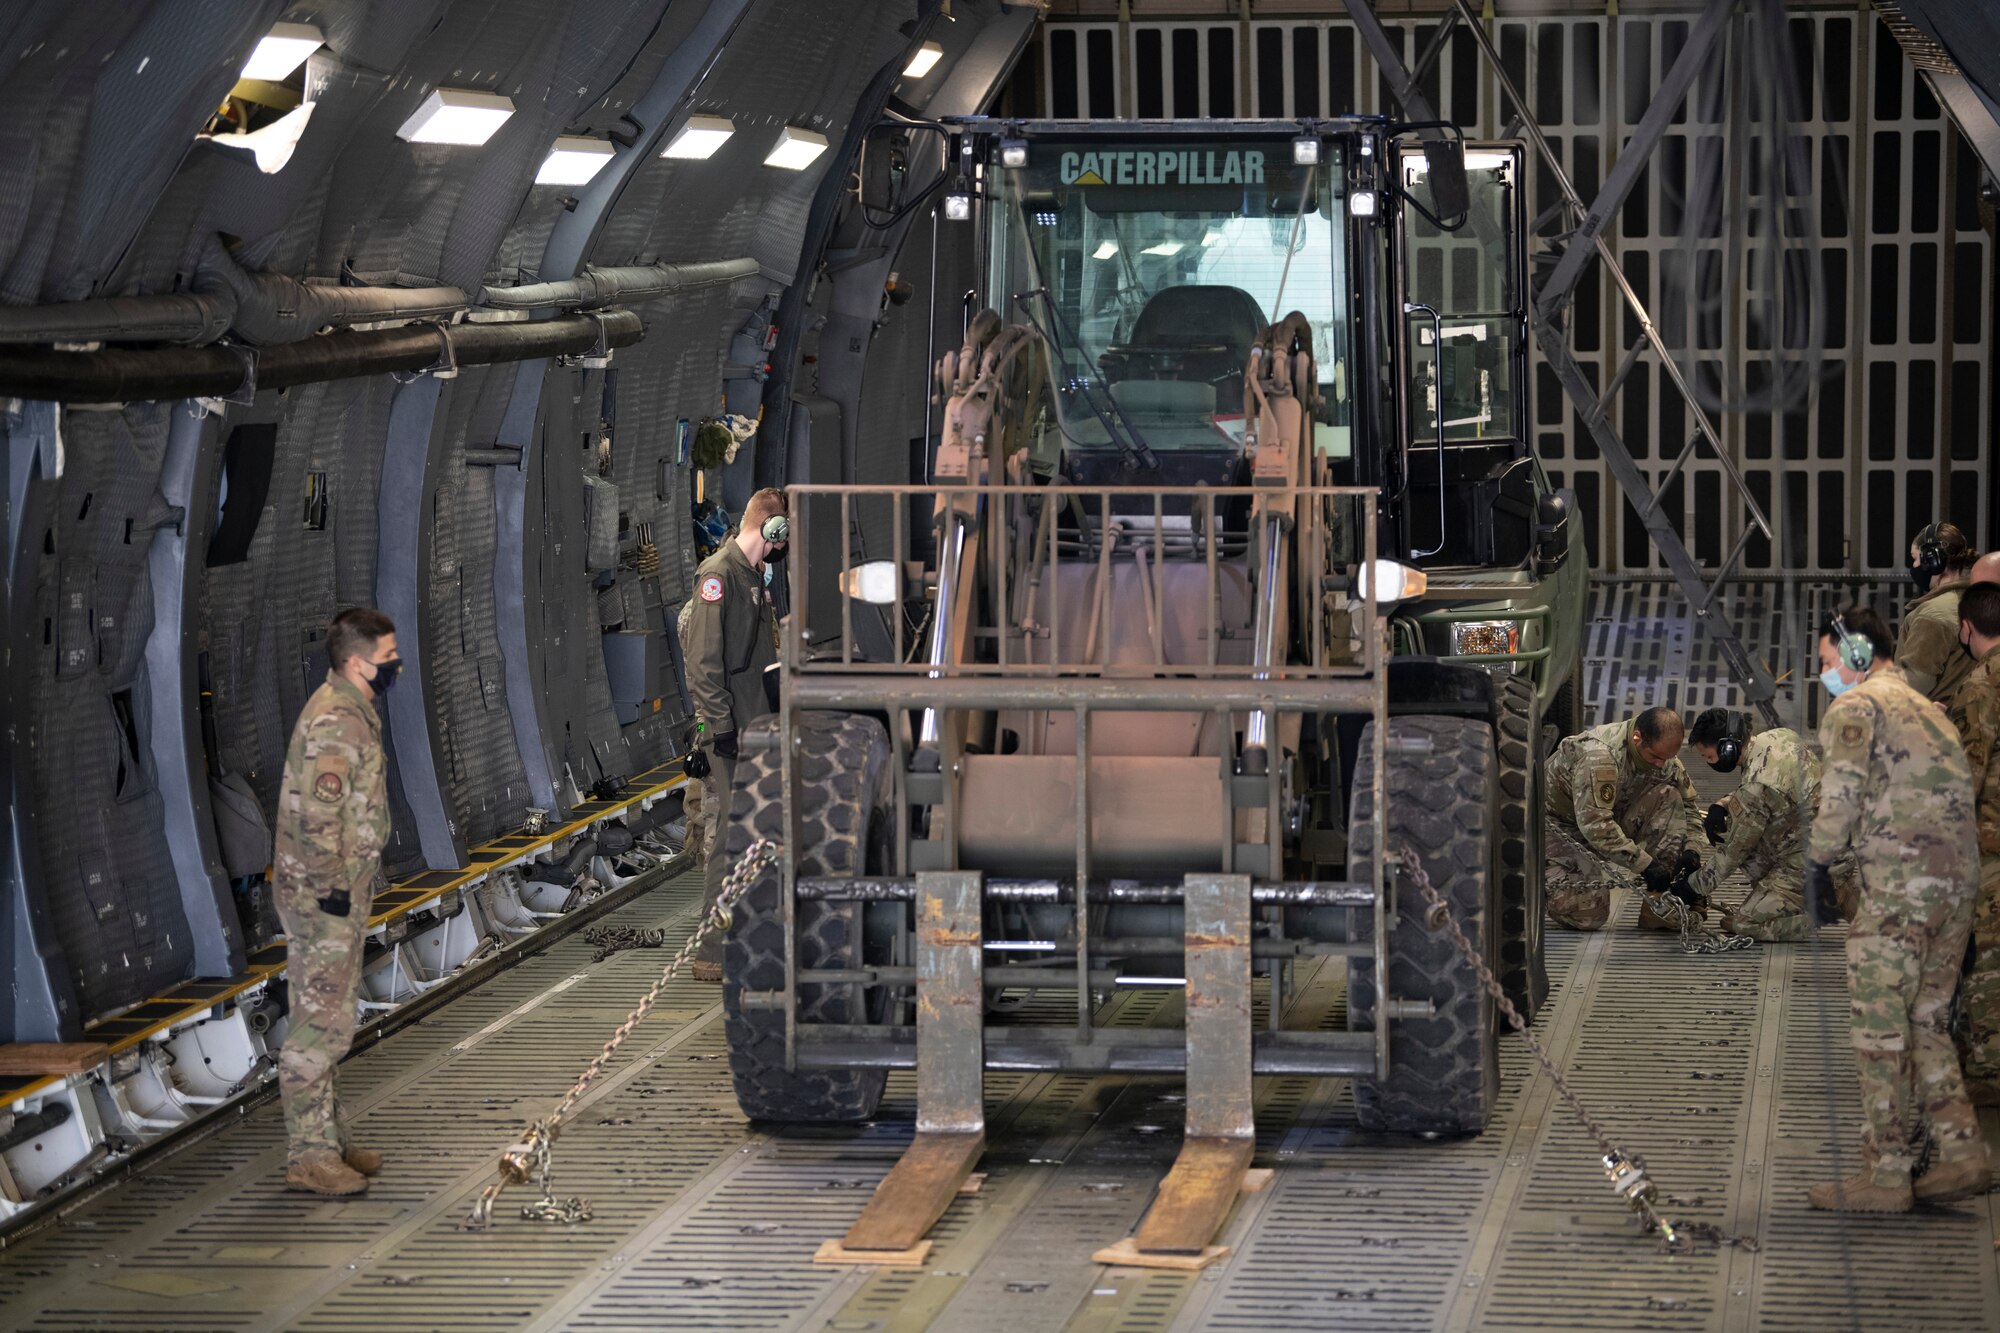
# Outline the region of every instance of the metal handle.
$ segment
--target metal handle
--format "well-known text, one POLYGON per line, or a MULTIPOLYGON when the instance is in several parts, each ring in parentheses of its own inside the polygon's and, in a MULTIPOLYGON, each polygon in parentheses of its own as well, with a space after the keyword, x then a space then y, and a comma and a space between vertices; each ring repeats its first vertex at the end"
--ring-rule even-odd
POLYGON ((1435 546, 1423 551, 1411 550, 1410 557, 1414 559, 1438 554, 1445 546, 1447 530, 1445 496, 1445 440, 1442 395, 1442 321, 1440 313, 1432 306, 1407 301, 1403 307, 1406 315, 1424 311, 1432 317, 1434 336, 1433 366, 1434 370, 1434 388, 1439 400, 1434 408, 1438 472, 1439 543, 1435 546))

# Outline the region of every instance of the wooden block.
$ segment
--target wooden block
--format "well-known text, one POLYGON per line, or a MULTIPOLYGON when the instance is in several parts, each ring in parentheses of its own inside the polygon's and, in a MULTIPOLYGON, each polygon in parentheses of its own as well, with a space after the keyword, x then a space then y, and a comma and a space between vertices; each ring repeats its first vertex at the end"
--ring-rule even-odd
POLYGON ((987 1173, 976 1172, 969 1175, 957 1190, 960 1195, 972 1195, 981 1192, 987 1178, 987 1173))
POLYGON ((1274 1170, 1269 1168, 1251 1168, 1244 1172, 1239 1191, 1243 1195, 1261 1192, 1270 1185, 1274 1177, 1274 1170))
POLYGON ((1232 1247, 1224 1245, 1210 1245, 1199 1254, 1147 1253, 1138 1249, 1135 1238, 1129 1237, 1113 1245, 1096 1251, 1091 1258, 1098 1264, 1182 1271, 1198 1271, 1229 1255, 1232 1247))
POLYGON ((0 1075, 19 1076, 23 1075, 40 1076, 68 1075, 84 1073, 109 1059, 109 1047, 100 1043, 83 1042, 79 1043, 17 1043, 0 1045, 0 1075))
POLYGON ((922 1267, 934 1242, 928 1239, 921 1240, 913 1247, 903 1250, 849 1250, 836 1240, 827 1238, 820 1246, 813 1257, 814 1264, 835 1265, 858 1265, 922 1267))

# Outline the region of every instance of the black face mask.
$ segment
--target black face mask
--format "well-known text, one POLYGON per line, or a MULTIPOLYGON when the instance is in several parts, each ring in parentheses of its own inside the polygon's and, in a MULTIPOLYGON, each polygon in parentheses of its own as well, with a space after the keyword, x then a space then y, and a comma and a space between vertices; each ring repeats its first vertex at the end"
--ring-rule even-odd
POLYGON ((773 565, 782 564, 788 555, 789 548, 787 544, 775 546, 766 552, 765 563, 773 565))
POLYGON ((370 682, 372 689, 377 696, 384 695, 400 676, 403 664, 401 659, 397 658, 386 662, 372 664, 376 673, 370 682))
POLYGON ((1927 594, 1930 589, 1935 578, 1935 574, 1919 566, 1912 566, 1911 574, 1919 595, 1927 594))
POLYGON ((1735 771, 1739 763, 1739 756, 1734 754, 1725 756, 1719 754, 1717 760, 1709 765, 1714 772, 1726 774, 1735 771))

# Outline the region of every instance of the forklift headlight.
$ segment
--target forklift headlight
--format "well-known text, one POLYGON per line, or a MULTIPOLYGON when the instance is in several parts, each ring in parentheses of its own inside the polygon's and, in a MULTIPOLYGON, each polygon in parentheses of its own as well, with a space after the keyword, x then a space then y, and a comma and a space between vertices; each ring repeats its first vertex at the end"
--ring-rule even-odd
POLYGON ((1373 191, 1361 190, 1353 192, 1349 201, 1350 215, 1357 217, 1374 217, 1378 210, 1378 195, 1373 191))
POLYGON ((841 572, 840 582, 843 593, 853 599, 876 605, 890 605, 901 599, 901 570, 896 561, 871 561, 847 569, 841 572))
POLYGON ((1454 623, 1451 627, 1452 654, 1476 656, 1512 654, 1520 651, 1521 624, 1517 621, 1496 620, 1454 623))
POLYGON ((970 220, 972 211, 972 199, 969 191, 955 188, 944 196, 944 215, 947 220, 955 222, 965 222, 970 220))
POLYGON ((1316 135, 1302 135, 1294 138, 1292 145, 1294 165, 1309 166, 1317 165, 1320 160, 1321 140, 1316 135))
MULTIPOLYGON (((1374 571, 1373 581, 1378 587, 1378 604, 1386 605, 1422 596, 1428 585, 1426 572, 1390 560, 1378 558, 1371 563, 1374 571)), ((1370 566, 1364 565, 1357 572, 1355 582, 1355 596, 1365 601, 1369 595, 1371 581, 1370 566)))
POLYGON ((1000 160, 1003 167, 1011 169, 1022 169, 1028 165, 1028 145, 1026 140, 1022 139, 1003 138, 1000 142, 1000 160))

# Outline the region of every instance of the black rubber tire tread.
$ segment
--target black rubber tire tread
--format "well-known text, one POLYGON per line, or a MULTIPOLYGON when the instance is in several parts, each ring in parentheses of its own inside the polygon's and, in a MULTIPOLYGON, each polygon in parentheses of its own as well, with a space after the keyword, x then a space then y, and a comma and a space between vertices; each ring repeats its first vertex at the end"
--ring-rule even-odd
POLYGON ((1495 970, 1510 1000, 1530 1023, 1546 1000, 1550 988, 1544 957, 1543 757, 1539 752, 1540 719, 1537 694, 1528 678, 1510 673, 1495 675, 1495 738, 1499 769, 1499 829, 1494 870, 1499 909, 1495 970))
POLYGON ((1545 747, 1551 753, 1559 740, 1582 731, 1584 716, 1582 698, 1583 663, 1580 649, 1568 676, 1557 689, 1543 720, 1554 726, 1554 742, 1545 747))
MULTIPOLYGON (((1365 1131, 1438 1135, 1476 1134, 1486 1128, 1499 1094, 1495 1004, 1446 931, 1426 928, 1423 898, 1407 885, 1395 894, 1389 993, 1397 998, 1432 1001, 1437 1011, 1431 1019, 1395 1021, 1391 1033, 1391 1074, 1386 1080, 1356 1079, 1353 1087, 1358 1120, 1365 1131)), ((1491 726, 1477 719, 1412 714, 1391 719, 1385 790, 1389 844, 1415 850, 1458 922, 1491 964, 1496 913, 1489 909, 1494 840, 1498 829, 1498 765, 1491 726)), ((1365 730, 1355 777, 1349 832, 1349 877, 1367 879, 1372 855, 1372 736, 1365 730)), ((1375 1030, 1373 962, 1359 958, 1350 962, 1348 1001, 1350 1029, 1375 1030)))
MULTIPOLYGON (((723 997, 730 1064, 739 1107, 752 1121, 847 1122, 869 1119, 876 1113, 886 1080, 886 1070, 785 1071, 783 1012, 741 1006, 742 991, 778 991, 785 986, 781 878, 773 867, 750 888, 735 908, 725 954, 723 997)), ((883 725, 874 718, 840 713, 796 714, 799 845, 794 851, 798 876, 850 876, 885 868, 878 863, 893 796, 889 741, 883 725)), ((784 842, 781 774, 777 752, 746 753, 735 766, 728 848, 733 863, 758 836, 784 842)), ((861 964, 861 904, 799 903, 801 968, 852 967, 861 964)), ((804 986, 800 988, 800 1022, 861 1023, 852 986, 804 986)))

